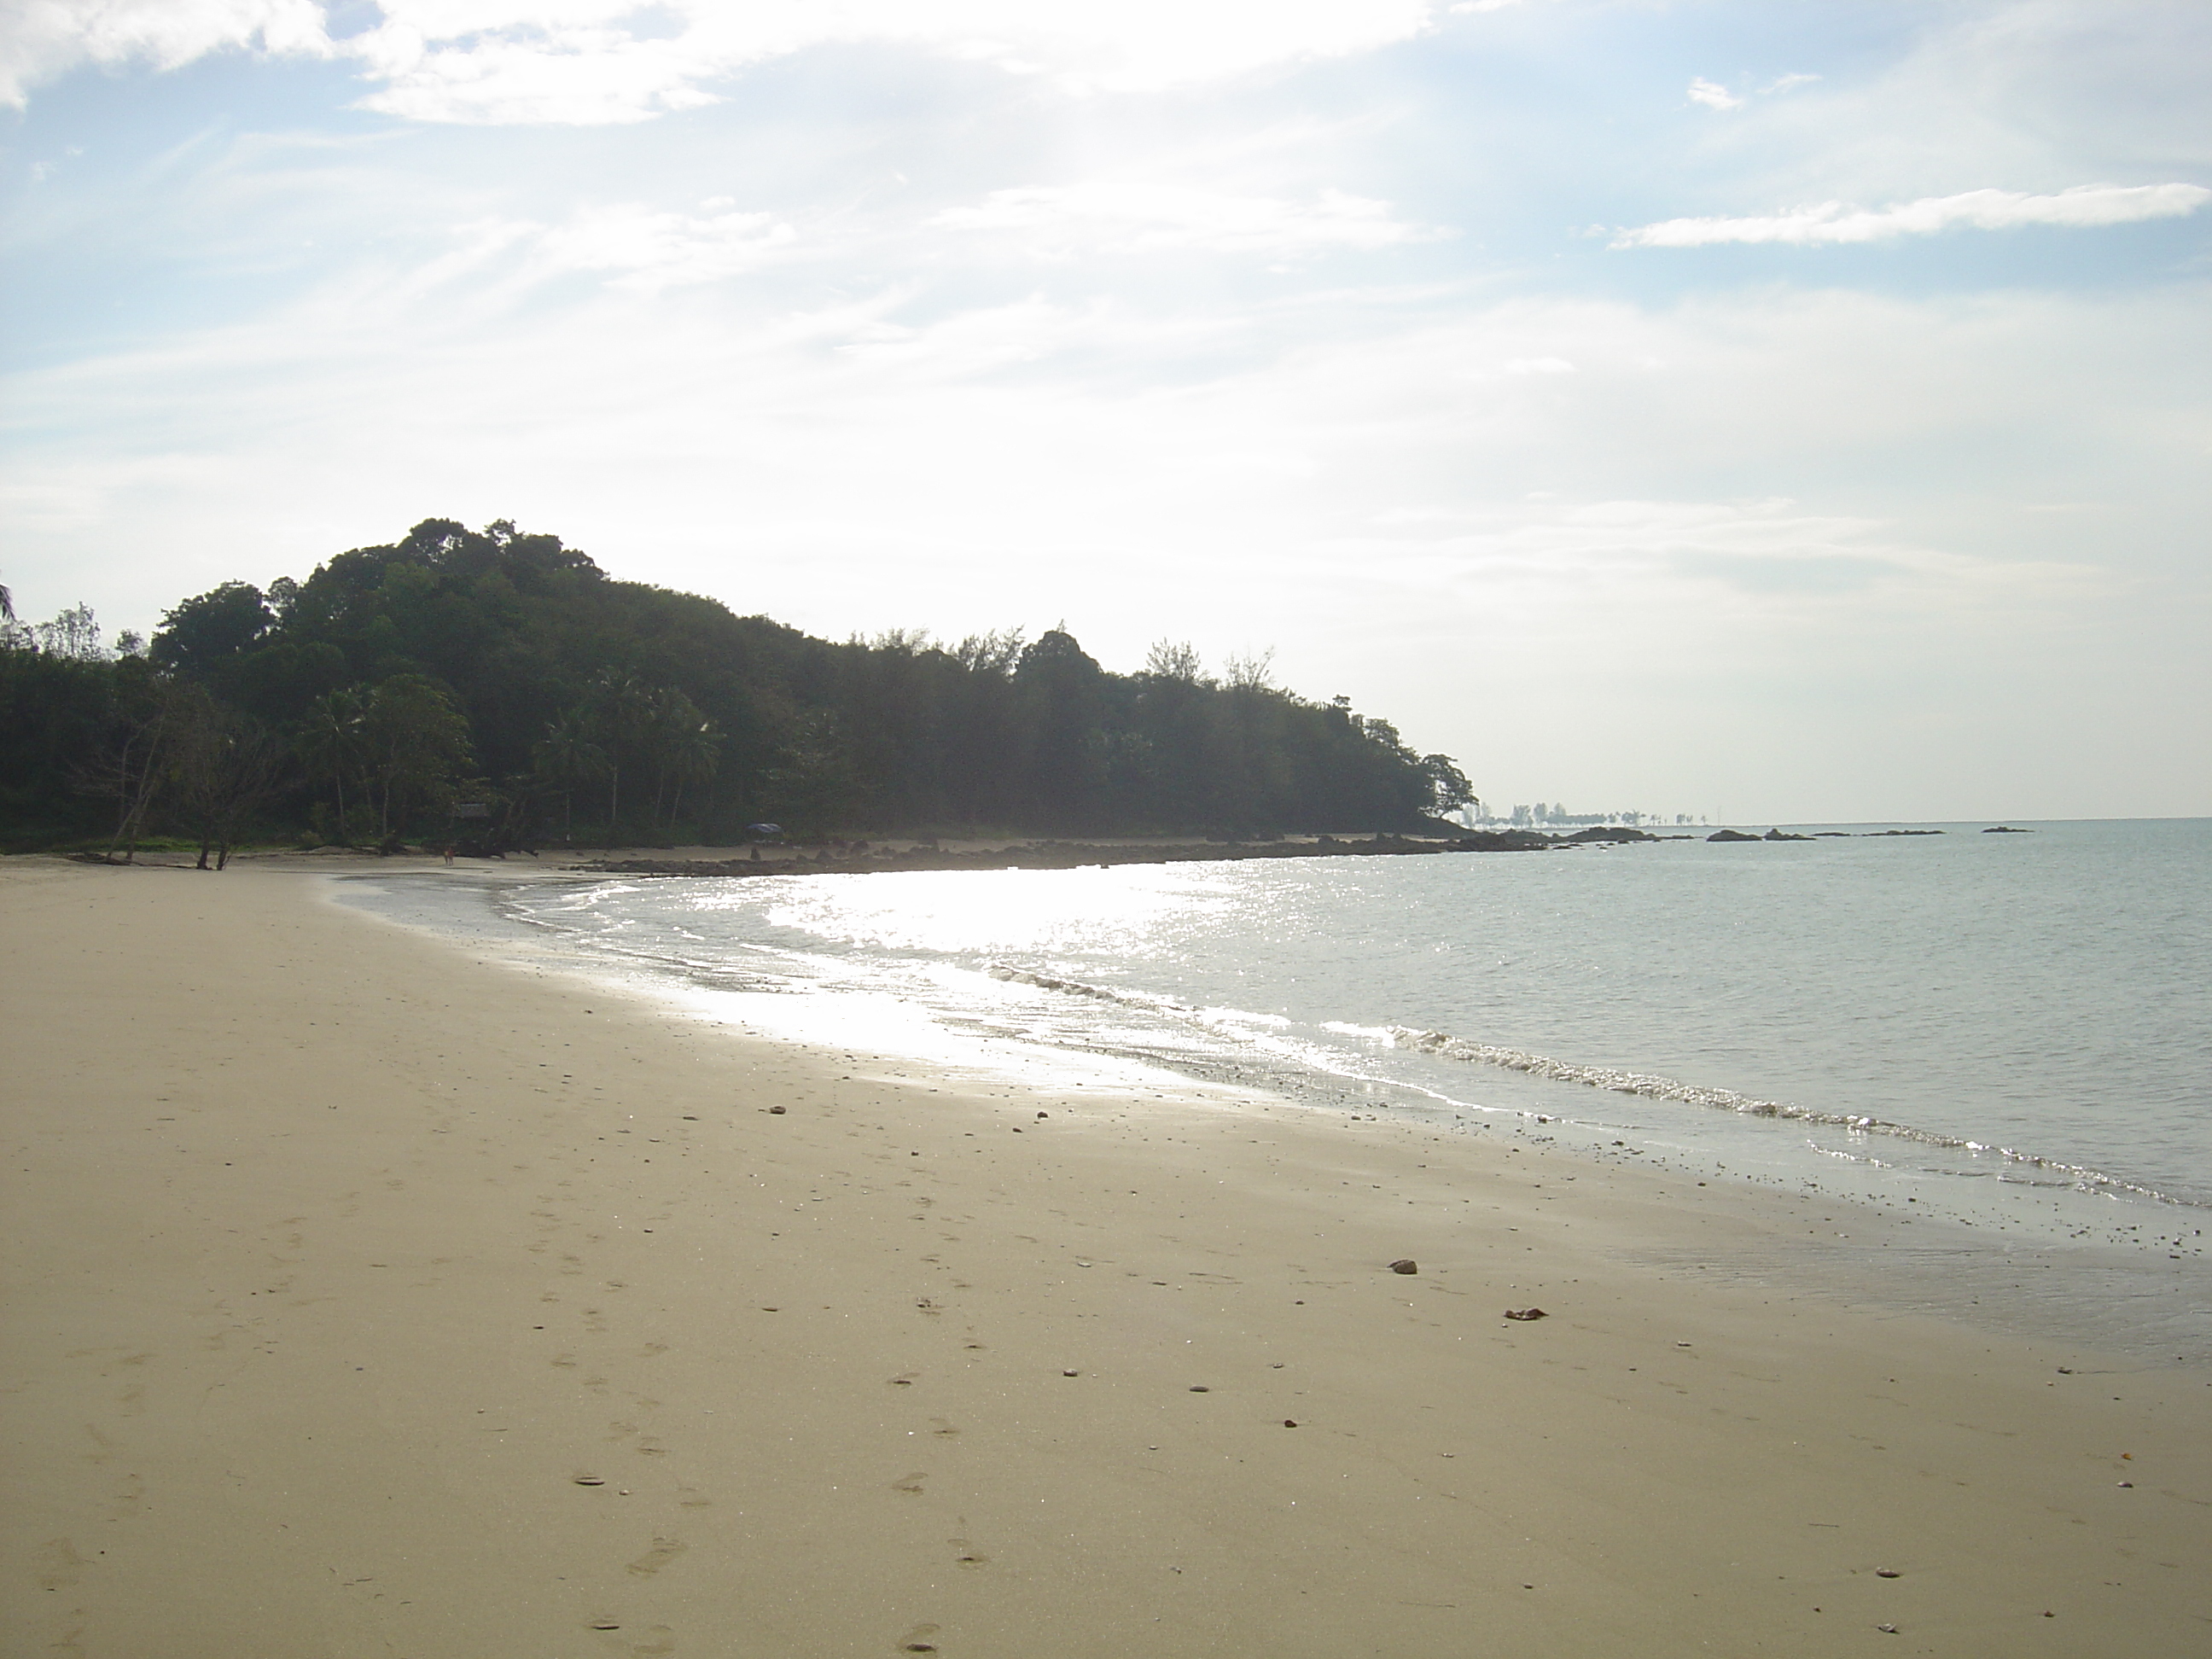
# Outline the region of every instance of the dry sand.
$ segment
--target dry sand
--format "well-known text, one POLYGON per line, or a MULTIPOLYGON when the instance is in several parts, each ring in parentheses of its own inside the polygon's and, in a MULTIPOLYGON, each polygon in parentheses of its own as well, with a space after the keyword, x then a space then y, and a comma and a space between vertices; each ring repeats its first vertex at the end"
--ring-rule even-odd
POLYGON ((1759 1251, 1808 1219, 1797 1209, 1553 1155, 1280 1106, 967 1086, 700 1027, 586 983, 494 964, 331 905, 318 878, 243 866, 218 876, 12 859, 0 871, 6 1028, 4 1653, 104 1659, 894 1655, 975 1656, 2200 1655, 2212 1650, 2212 1399, 2208 1377, 1700 1275, 1694 1261, 1759 1251))

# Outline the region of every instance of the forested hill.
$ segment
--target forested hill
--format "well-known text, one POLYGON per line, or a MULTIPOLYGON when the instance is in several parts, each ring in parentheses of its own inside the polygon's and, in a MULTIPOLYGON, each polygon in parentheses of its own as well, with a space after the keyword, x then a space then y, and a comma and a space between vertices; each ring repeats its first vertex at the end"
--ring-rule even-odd
POLYGON ((393 544, 339 553, 302 580, 227 584, 176 605, 143 652, 106 653, 85 612, 38 629, 12 626, 0 662, 0 810, 9 843, 155 829, 230 838, 245 825, 363 843, 442 836, 459 819, 477 839, 722 839, 763 818, 804 831, 988 828, 1051 833, 1407 830, 1467 798, 1467 783, 1447 757, 1414 755, 1389 723, 1273 687, 1249 663, 1222 681, 1203 676, 1190 648, 1162 642, 1139 673, 1107 672, 1066 632, 982 634, 945 645, 914 634, 834 644, 699 596, 615 580, 556 537, 428 520, 393 544))

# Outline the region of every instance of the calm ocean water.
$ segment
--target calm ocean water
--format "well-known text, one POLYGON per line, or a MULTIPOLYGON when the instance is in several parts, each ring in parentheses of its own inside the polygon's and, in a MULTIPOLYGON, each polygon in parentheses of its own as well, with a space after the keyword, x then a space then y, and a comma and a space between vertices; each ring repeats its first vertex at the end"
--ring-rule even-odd
POLYGON ((2032 823, 2030 834, 1868 835, 1753 845, 1679 842, 1547 853, 720 880, 557 879, 459 887, 443 880, 348 883, 361 901, 396 917, 509 941, 769 1033, 977 1072, 1191 1078, 1260 1087, 1328 1109, 1417 1115, 1474 1133, 1522 1133, 1682 1171, 1902 1205, 2047 1244, 2075 1240, 2201 1261, 2212 1209, 2212 820, 2032 823))

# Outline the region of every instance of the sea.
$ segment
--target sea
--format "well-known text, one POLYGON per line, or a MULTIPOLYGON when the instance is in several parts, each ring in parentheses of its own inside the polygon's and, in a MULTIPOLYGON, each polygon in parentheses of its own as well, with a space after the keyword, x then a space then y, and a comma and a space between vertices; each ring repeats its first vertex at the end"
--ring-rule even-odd
POLYGON ((1543 852, 1261 860, 1082 868, 666 878, 501 872, 496 878, 368 876, 341 880, 342 897, 388 918, 601 979, 751 1033, 956 1075, 1147 1093, 1255 1090, 1326 1113, 1419 1121, 1472 1137, 1508 1136, 1709 1183, 1784 1189, 1913 1218, 1934 1243, 1901 1302, 1939 1313, 2003 1303, 2027 1263, 2039 1271, 2014 1322, 2075 1331, 2118 1349, 2197 1363, 2212 1350, 2212 819, 1972 823, 1786 825, 1804 841, 1595 842, 1543 852))

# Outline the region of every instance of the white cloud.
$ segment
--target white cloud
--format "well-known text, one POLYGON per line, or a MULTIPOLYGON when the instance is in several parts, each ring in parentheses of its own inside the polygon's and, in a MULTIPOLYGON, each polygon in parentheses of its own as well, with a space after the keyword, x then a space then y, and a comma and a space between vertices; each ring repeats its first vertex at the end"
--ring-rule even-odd
POLYGON ((1770 95, 1790 92, 1804 86, 1819 82, 1824 78, 1818 74, 1792 72, 1784 75, 1760 89, 1761 95, 1770 95))
POLYGON ((86 64, 110 69, 138 63, 168 70, 222 50, 255 49, 272 54, 328 55, 333 48, 325 31, 323 8, 313 0, 0 0, 0 104, 21 108, 31 88, 86 64))
POLYGON ((1077 248, 1136 252, 1185 248, 1289 257, 1340 249, 1371 249, 1421 239, 1432 234, 1392 218, 1388 204, 1328 189, 1304 203, 1144 181, 1093 180, 1073 185, 1010 188, 992 192, 979 204, 945 210, 932 223, 949 229, 1017 234, 1048 257, 1064 255, 1077 248))
POLYGON ((613 287, 648 291, 714 281, 757 269, 774 255, 799 241, 794 228, 766 214, 720 211, 696 216, 628 206, 582 210, 564 224, 536 230, 532 263, 538 275, 574 271, 614 273, 613 287))
POLYGON ((456 123, 602 125, 640 121, 715 100, 713 86, 751 65, 825 44, 886 43, 1050 79, 1073 90, 1143 90, 1204 82, 1294 62, 1362 52, 1415 37, 1431 25, 1431 0, 1118 0, 1115 5, 1038 4, 1024 0, 377 0, 375 24, 332 41, 320 0, 0 0, 0 101, 21 106, 27 89, 87 63, 176 68, 213 52, 251 46, 272 54, 349 55, 377 84, 363 105, 410 119, 456 123))
POLYGON ((1782 243, 1799 246, 1869 242, 1902 235, 1933 234, 1959 225, 1995 229, 2033 225, 2088 228, 2188 215, 2212 198, 2212 190, 2184 182, 2137 186, 2090 185, 2043 196, 1987 188, 1869 210, 1832 202, 1771 216, 1685 218, 1667 221, 1620 233, 1610 246, 1617 248, 1697 246, 1724 243, 1782 243))
POLYGON ((539 15, 456 36, 428 33, 406 17, 407 8, 395 1, 386 24, 345 44, 384 88, 362 100, 363 106, 408 118, 454 123, 597 125, 629 123, 716 101, 696 83, 732 68, 703 55, 684 39, 637 39, 611 20, 598 19, 564 23, 539 15))
POLYGON ((42 615, 82 596, 113 627, 229 576, 266 580, 436 513, 556 529, 623 576, 712 592, 830 636, 910 624, 946 634, 1064 617, 1102 661, 1128 667, 1159 633, 1162 603, 1210 656, 1274 644, 1287 683, 1391 715, 1421 747, 1459 753, 1489 790, 1704 805, 1711 795, 1778 817, 1969 814, 2025 775, 2051 811, 2201 811, 2202 785, 2154 769, 2112 774, 2106 757, 2131 707, 2199 708, 2172 671, 2205 617, 2192 567, 2203 417, 2203 308, 2192 292, 2152 294, 2120 308, 2029 294, 1917 303, 1837 293, 1735 295, 1660 310, 1588 301, 1192 303, 1152 314, 1109 298, 933 309, 898 291, 798 306, 743 283, 672 287, 651 305, 595 282, 483 302, 520 270, 567 268, 623 282, 704 261, 813 255, 809 240, 760 252, 775 224, 706 207, 490 228, 436 279, 389 300, 363 289, 155 350, 18 374, 3 389, 15 437, 0 489, 16 592, 42 615), (2020 773, 2017 734, 2032 733, 2043 760, 2020 773), (2063 515, 2028 510, 2051 500, 2100 502, 2063 515), (1900 478, 1897 454, 1942 459, 1900 478))
POLYGON ((1744 100, 1731 94, 1726 87, 1698 76, 1690 83, 1686 94, 1691 101, 1717 111, 1731 111, 1743 106, 1744 100))

